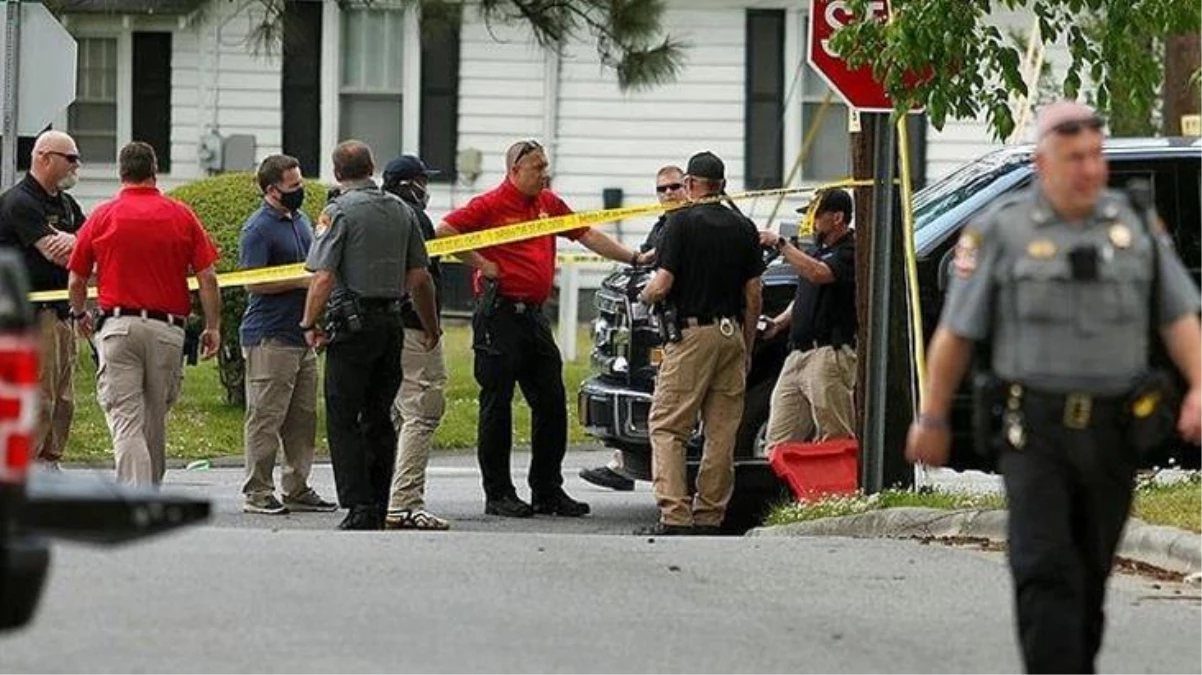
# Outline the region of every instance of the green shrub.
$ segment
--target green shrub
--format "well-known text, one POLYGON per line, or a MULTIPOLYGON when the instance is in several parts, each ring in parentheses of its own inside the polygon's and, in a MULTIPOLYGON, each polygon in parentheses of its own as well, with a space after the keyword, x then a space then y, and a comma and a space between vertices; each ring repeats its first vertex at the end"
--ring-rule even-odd
MULTIPOLYGON (((219 250, 218 272, 230 272, 238 269, 240 233, 243 223, 261 205, 261 196, 254 173, 240 172, 219 175, 187 184, 170 191, 169 195, 186 203, 195 211, 219 250)), ((244 405, 244 367, 238 335, 241 320, 246 304, 246 292, 241 288, 227 287, 222 292, 222 348, 218 356, 221 379, 229 403, 244 405)), ((305 181, 306 196, 303 209, 315 224, 325 202, 326 186, 316 181, 305 181)))

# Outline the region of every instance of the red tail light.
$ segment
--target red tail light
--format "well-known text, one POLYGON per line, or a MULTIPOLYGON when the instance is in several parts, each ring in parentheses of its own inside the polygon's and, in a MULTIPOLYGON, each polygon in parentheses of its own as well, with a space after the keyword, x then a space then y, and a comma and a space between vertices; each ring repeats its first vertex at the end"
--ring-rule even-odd
POLYGON ((38 419, 40 400, 39 367, 39 353, 36 341, 32 336, 20 335, 0 335, 0 450, 0 482, 23 483, 28 471, 32 441, 38 419))

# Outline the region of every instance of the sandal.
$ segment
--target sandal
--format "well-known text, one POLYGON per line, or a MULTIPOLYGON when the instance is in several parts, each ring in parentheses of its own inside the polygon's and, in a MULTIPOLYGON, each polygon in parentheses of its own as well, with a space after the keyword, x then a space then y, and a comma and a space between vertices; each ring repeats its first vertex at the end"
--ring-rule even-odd
POLYGON ((413 511, 409 510, 403 511, 396 515, 388 515, 385 522, 385 529, 405 529, 435 531, 444 531, 450 529, 450 522, 421 509, 413 511))

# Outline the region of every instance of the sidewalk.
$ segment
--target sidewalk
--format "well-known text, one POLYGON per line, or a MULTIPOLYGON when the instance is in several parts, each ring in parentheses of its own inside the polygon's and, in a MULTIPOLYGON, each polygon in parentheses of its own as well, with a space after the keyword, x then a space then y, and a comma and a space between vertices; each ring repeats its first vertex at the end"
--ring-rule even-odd
MULTIPOLYGON (((862 538, 880 537, 903 538, 975 538, 1001 542, 1006 540, 1007 511, 1003 510, 946 510, 929 508, 903 507, 872 511, 865 513, 755 529, 747 536, 838 536, 862 538)), ((1127 524, 1118 551, 1119 556, 1162 569, 1183 574, 1194 583, 1199 583, 1202 566, 1202 535, 1177 528, 1151 525, 1132 517, 1127 524)), ((974 472, 958 473, 940 470, 930 472, 929 483, 945 491, 985 492, 1002 490, 1000 477, 974 472)))

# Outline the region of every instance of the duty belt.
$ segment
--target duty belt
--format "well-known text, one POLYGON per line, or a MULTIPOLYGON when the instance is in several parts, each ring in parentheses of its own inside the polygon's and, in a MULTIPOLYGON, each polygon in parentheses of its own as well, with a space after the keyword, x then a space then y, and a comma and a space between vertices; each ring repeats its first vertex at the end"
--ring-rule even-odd
MULTIPOLYGON (((1060 393, 1043 392, 1019 386, 1018 395, 1021 399, 1022 409, 1028 422, 1041 423, 1057 423, 1066 428, 1080 430, 1095 426, 1105 421, 1116 421, 1124 419, 1127 395, 1098 395, 1080 392, 1060 393)), ((1015 388, 1013 384, 1010 388, 1013 397, 1015 388)))
POLYGON ((499 295, 496 300, 496 308, 506 308, 510 309, 517 314, 532 314, 540 312, 542 308, 542 303, 534 303, 510 299, 499 295))

